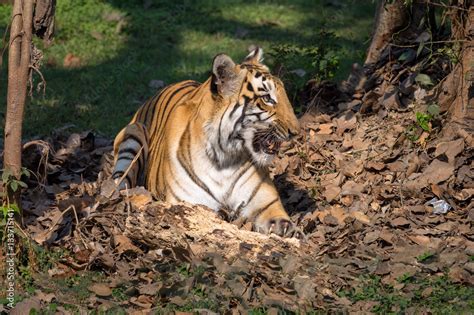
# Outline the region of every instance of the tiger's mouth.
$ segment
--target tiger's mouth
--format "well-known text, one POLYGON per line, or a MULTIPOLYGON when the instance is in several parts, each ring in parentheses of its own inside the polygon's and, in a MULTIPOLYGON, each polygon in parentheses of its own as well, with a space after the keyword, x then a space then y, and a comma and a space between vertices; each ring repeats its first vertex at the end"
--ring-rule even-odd
POLYGON ((266 133, 264 134, 257 133, 254 138, 252 143, 254 151, 257 152, 261 152, 265 153, 269 155, 273 155, 277 154, 279 150, 282 143, 282 140, 279 139, 275 136, 271 134, 266 133))

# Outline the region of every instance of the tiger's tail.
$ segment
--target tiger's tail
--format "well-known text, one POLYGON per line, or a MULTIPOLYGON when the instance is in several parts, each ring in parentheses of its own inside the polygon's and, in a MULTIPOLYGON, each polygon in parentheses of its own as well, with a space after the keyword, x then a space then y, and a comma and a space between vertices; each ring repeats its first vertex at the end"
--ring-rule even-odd
POLYGON ((145 183, 145 171, 148 154, 148 133, 146 128, 142 123, 135 122, 122 129, 116 137, 114 143, 114 168, 112 173, 112 177, 120 190, 127 188, 132 188, 145 183))

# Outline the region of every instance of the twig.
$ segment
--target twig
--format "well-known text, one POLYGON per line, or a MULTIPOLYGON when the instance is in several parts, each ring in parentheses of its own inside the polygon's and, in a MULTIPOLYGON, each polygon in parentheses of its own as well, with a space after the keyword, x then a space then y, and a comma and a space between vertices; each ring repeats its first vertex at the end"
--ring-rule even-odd
POLYGON ((115 184, 117 188, 128 174, 132 167, 138 159, 139 158, 142 151, 144 147, 142 145, 140 149, 137 153, 124 173, 121 177, 118 182, 115 183, 115 184))
POLYGON ((427 1, 426 4, 446 8, 454 9, 463 11, 467 12, 470 11, 462 7, 458 6, 448 5, 443 3, 439 3, 435 2, 427 1))
MULTIPOLYGON (((456 40, 450 40, 432 41, 427 41, 424 43, 429 44, 441 44, 448 43, 465 42, 469 42, 469 40, 458 39, 456 40)), ((391 43, 389 43, 389 47, 390 46, 402 48, 412 48, 420 46, 417 44, 406 45, 402 45, 391 43)))
POLYGON ((87 248, 88 248, 82 236, 82 232, 80 231, 79 222, 76 210, 74 206, 75 205, 70 205, 69 207, 65 209, 54 223, 46 232, 46 233, 50 233, 58 224, 61 219, 63 219, 64 214, 68 211, 72 209, 75 217, 76 223, 76 227, 78 228, 79 234, 80 237, 82 242, 86 249, 87 248))
POLYGON ((23 151, 27 149, 27 148, 31 146, 36 145, 43 148, 40 160, 36 171, 38 175, 34 172, 33 173, 37 179, 38 181, 39 187, 44 188, 46 182, 47 172, 47 167, 50 151, 54 151, 53 150, 51 146, 48 142, 41 140, 34 140, 28 142, 24 144, 22 149, 23 151), (45 166, 42 168, 44 168, 42 173, 40 173, 40 169, 41 165, 45 166))
MULTIPOLYGON (((43 84, 43 94, 45 94, 46 86, 46 81, 41 71, 36 67, 32 65, 28 66, 35 71, 41 78, 41 80, 43 84)), ((33 87, 32 80, 32 74, 30 77, 30 96, 32 96, 32 91, 33 87)))

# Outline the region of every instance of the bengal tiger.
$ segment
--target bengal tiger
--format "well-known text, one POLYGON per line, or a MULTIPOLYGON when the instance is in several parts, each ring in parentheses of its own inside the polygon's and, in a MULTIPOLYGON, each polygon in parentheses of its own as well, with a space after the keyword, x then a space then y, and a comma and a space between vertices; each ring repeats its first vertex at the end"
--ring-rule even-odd
POLYGON ((163 199, 171 203, 185 202, 204 205, 216 211, 222 208, 229 209, 234 216, 253 222, 255 230, 264 233, 273 233, 286 237, 295 236, 297 230, 285 210, 267 168, 283 142, 298 134, 299 124, 286 93, 282 81, 269 72, 269 68, 262 63, 263 50, 256 46, 239 66, 226 54, 219 54, 213 60, 211 77, 202 84, 194 81, 183 81, 166 87, 140 107, 129 124, 119 132, 114 141, 114 167, 112 176, 121 189, 144 185, 159 199, 163 199))

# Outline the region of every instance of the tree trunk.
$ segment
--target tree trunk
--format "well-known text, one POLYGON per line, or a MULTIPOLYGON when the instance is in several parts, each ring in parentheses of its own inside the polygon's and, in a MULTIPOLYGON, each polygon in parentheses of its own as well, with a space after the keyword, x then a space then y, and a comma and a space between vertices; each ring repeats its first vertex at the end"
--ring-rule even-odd
POLYGON ((374 32, 371 43, 368 50, 366 59, 364 63, 366 65, 371 65, 376 63, 380 58, 383 51, 387 46, 391 40, 394 33, 405 25, 408 18, 408 11, 405 5, 400 1, 393 1, 393 3, 387 3, 387 1, 380 1, 377 8, 374 27, 374 32))
MULTIPOLYGON (((451 26, 451 40, 462 42, 460 61, 442 82, 438 90, 438 101, 441 111, 450 113, 449 127, 445 125, 444 134, 457 133, 463 133, 464 138, 468 137, 474 131, 474 73, 474 46, 473 42, 474 30, 474 9, 472 5, 473 0, 453 0, 448 7, 441 4, 436 5, 450 12, 451 26)), ((392 42, 397 42, 396 37, 411 42, 426 28, 430 28, 430 34, 436 34, 436 25, 434 15, 434 2, 423 0, 414 1, 411 7, 404 5, 403 1, 395 0, 388 4, 386 0, 380 2, 377 9, 373 38, 369 47, 364 65, 366 75, 378 64, 382 64, 388 61, 386 52, 392 42), (423 17, 427 17, 429 22, 425 28, 419 23, 423 17)), ((355 90, 365 82, 363 75, 358 75, 363 78, 350 85, 349 91, 355 90)))
MULTIPOLYGON (((13 5, 12 20, 9 45, 8 80, 7 105, 5 132, 4 161, 4 168, 9 171, 15 177, 19 179, 21 175, 21 149, 22 125, 24 112, 24 108, 27 94, 27 87, 31 55, 32 35, 32 29, 34 5, 33 0, 15 0, 13 5)), ((9 191, 9 203, 15 203, 20 207, 19 198, 19 194, 9 191)))
MULTIPOLYGON (((451 123, 449 128, 445 128, 445 133, 463 133, 463 136, 470 136, 471 142, 474 129, 474 45, 473 39, 474 35, 474 8, 471 0, 463 4, 467 11, 458 10, 452 14, 452 19, 456 19, 452 26, 453 39, 462 41, 461 52, 462 50, 460 61, 443 83, 439 95, 439 103, 442 110, 447 111, 451 114, 451 123)), ((458 1, 458 6, 462 7, 462 1, 458 1)))
POLYGON ((434 11, 429 8, 428 0, 419 0, 415 1, 409 6, 404 4, 404 1, 399 0, 389 1, 385 0, 379 2, 376 13, 375 19, 374 30, 372 40, 368 50, 366 59, 364 63, 366 67, 374 64, 380 61, 383 52, 394 39, 395 36, 406 39, 415 39, 420 33, 426 29, 425 25, 420 25, 420 21, 425 17, 426 13, 429 20, 429 27, 433 33, 436 27, 434 16, 434 11))

